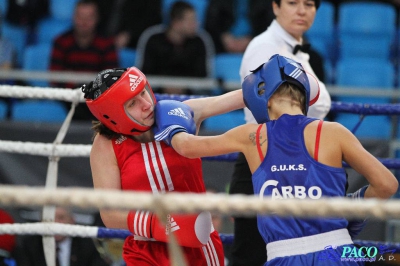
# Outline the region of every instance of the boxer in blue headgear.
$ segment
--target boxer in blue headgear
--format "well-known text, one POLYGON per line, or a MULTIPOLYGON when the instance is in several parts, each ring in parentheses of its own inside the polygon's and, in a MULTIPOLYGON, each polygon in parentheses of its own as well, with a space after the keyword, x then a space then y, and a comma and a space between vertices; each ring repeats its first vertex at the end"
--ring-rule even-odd
POLYGON ((304 115, 307 115, 308 107, 316 102, 319 96, 319 86, 316 78, 306 72, 300 64, 289 58, 277 54, 272 56, 268 62, 259 66, 257 69, 252 71, 252 74, 247 76, 242 84, 244 101, 247 107, 252 113, 258 124, 264 123, 270 120, 266 107, 268 102, 271 97, 281 85, 286 82, 293 84, 302 90, 305 94, 305 98, 304 115))
MULTIPOLYGON (((341 161, 344 161, 366 178, 369 184, 353 194, 358 198, 368 197, 389 198, 397 191, 398 182, 392 173, 378 160, 363 148, 361 144, 353 134, 340 124, 312 118, 306 116, 309 104, 315 102, 318 92, 317 81, 307 74, 299 63, 279 55, 275 55, 269 60, 246 77, 242 85, 244 100, 260 124, 248 124, 240 126, 218 136, 195 136, 189 133, 191 128, 187 127, 191 114, 179 101, 175 105, 170 101, 160 101, 156 106, 156 118, 155 139, 166 140, 181 155, 191 158, 220 155, 239 151, 244 154, 252 174, 253 191, 257 197, 283 200, 291 198, 316 200, 328 197, 343 197, 346 193, 346 174, 341 161), (171 110, 186 110, 177 114, 171 110)), ((353 245, 351 228, 346 218, 303 218, 290 216, 284 217, 273 215, 257 215, 258 229, 266 245, 268 259, 265 265, 309 266, 316 265, 364 265, 364 261, 353 260, 352 254, 365 254, 353 245)))

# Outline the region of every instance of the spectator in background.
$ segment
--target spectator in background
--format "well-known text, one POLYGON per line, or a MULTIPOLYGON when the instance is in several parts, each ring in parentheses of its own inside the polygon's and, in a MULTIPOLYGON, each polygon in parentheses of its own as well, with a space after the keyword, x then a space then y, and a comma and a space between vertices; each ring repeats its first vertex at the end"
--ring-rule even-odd
MULTIPOLYGON (((55 238, 57 249, 58 250, 56 255, 59 265, 80 266, 84 265, 87 266, 106 266, 110 264, 103 260, 96 248, 92 239, 88 238, 74 237, 69 237, 61 235, 56 235, 55 238)), ((34 235, 32 236, 23 236, 20 241, 21 245, 18 247, 17 266, 31 266, 46 265, 44 251, 42 241, 42 236, 38 235, 34 235)), ((72 213, 68 208, 56 207, 55 222, 67 224, 76 224, 72 213)))
MULTIPOLYGON (((4 234, 0 236, 0 266, 16 266, 15 261, 13 257, 13 253, 15 248, 16 243, 16 239, 14 235, 10 235, 4 234)), ((9 213, 4 210, 0 210, 0 224, 6 224, 4 223, 10 224, 14 223, 14 219, 13 218, 9 213)))
MULTIPOLYGON (((0 31, 0 70, 5 70, 12 69, 15 65, 15 56, 16 56, 15 52, 15 48, 13 44, 8 40, 3 37, 0 31)), ((0 29, 3 22, 3 16, 4 12, 3 12, 0 7, 0 29)))
POLYGON ((8 0, 8 6, 6 14, 6 21, 15 25, 22 26, 28 26, 32 30, 34 29, 38 21, 43 18, 49 15, 49 0, 8 0))
POLYGON ((271 4, 272 0, 210 0, 206 15, 205 26, 205 30, 209 32, 215 44, 216 53, 243 53, 251 39, 255 36, 264 31, 273 19, 274 15, 272 11, 271 4))
MULTIPOLYGON (((114 39, 109 37, 105 37, 97 33, 96 29, 99 19, 98 3, 94 0, 80 0, 76 5, 73 18, 73 28, 56 38, 53 44, 53 48, 51 58, 50 71, 69 71, 92 72, 97 72, 102 69, 119 67, 118 60, 117 51, 114 44, 114 39)), ((73 119, 80 120, 89 120, 94 119, 84 103, 78 105, 73 119)), ((55 87, 74 88, 78 87, 83 84, 77 84, 71 82, 67 83, 55 83, 51 85, 55 87)))
MULTIPOLYGON (((199 22, 194 7, 187 2, 177 1, 172 6, 170 12, 170 20, 169 24, 166 28, 151 35, 150 30, 143 33, 140 38, 137 51, 141 61, 135 65, 140 68, 148 75, 199 77, 203 77, 212 76, 209 72, 208 65, 210 58, 210 50, 215 51, 211 40, 205 32, 199 33, 198 28, 199 22)), ((160 90, 164 93, 179 94, 190 94, 189 90, 178 88, 166 87, 164 88, 155 88, 155 91, 160 90)))
POLYGON ((2 38, 0 40, 0 69, 3 70, 8 70, 13 68, 15 64, 14 65, 15 55, 15 51, 14 47, 11 42, 6 39, 2 38))
POLYGON ((4 38, 0 38, 0 70, 9 70, 15 67, 15 49, 12 43, 6 39, 4 38))
MULTIPOLYGON (((0 71, 9 70, 15 67, 15 57, 16 56, 14 47, 12 43, 6 39, 1 37, 1 34, 0 37, 0 71)), ((9 117, 10 107, 11 103, 13 99, 9 97, 0 97, 0 102, 4 101, 7 105, 7 107, 6 116, 9 117)), ((7 84, 14 85, 14 81, 5 79, 6 80, 0 80, 0 84, 7 84)), ((1 26, 1 21, 0 24, 1 26)))
POLYGON ((129 48, 136 49, 137 44, 140 36, 144 30, 151 26, 157 25, 162 23, 162 13, 161 0, 148 0, 144 1, 140 0, 123 0, 119 14, 120 14, 117 26, 116 45, 119 48, 123 48, 125 47, 129 48))
POLYGON ((95 0, 96 4, 97 2, 99 18, 97 26, 97 31, 100 35, 107 36, 114 36, 112 29, 116 26, 113 24, 115 24, 114 20, 116 19, 115 16, 118 16, 117 11, 118 6, 119 2, 123 1, 124 2, 126 0, 115 0, 111 1, 107 0, 95 0))
MULTIPOLYGON (((16 64, 16 51, 15 47, 12 42, 11 42, 7 39, 3 37, 1 31, 0 32, 0 71, 5 70, 9 70, 14 68, 16 64)), ((13 99, 9 97, 0 97, 0 102, 4 101, 7 105, 7 107, 6 116, 9 117, 10 110, 10 106, 13 99)), ((7 84, 14 85, 15 80, 3 79, 5 80, 0 80, 0 84, 7 84)), ((3 13, 1 9, 0 10, 0 29, 3 22, 3 13)))

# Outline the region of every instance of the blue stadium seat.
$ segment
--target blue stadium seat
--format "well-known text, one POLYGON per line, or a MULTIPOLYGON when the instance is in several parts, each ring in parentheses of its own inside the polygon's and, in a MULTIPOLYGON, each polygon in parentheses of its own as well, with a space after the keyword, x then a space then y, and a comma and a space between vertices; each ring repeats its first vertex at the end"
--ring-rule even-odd
POLYGON ((7 12, 8 6, 8 0, 0 0, 0 13, 3 18, 4 18, 7 12))
POLYGON ((120 67, 125 68, 131 67, 135 65, 136 55, 136 51, 135 49, 123 48, 118 51, 119 63, 120 67))
POLYGON ((396 29, 396 10, 392 5, 379 2, 369 2, 348 2, 340 4, 339 9, 338 34, 340 44, 341 58, 359 57, 378 58, 388 59, 390 54, 390 48, 393 43, 396 29))
POLYGON ((325 60, 332 61, 335 59, 337 53, 336 49, 337 43, 336 37, 335 22, 335 9, 334 5, 330 2, 325 2, 323 1, 320 6, 317 13, 312 27, 306 32, 306 36, 313 48, 317 51, 323 56, 325 60))
POLYGON ((237 110, 224 114, 215 116, 208 118, 203 122, 201 127, 205 130, 211 132, 225 132, 235 127, 245 124, 244 114, 243 110, 237 110))
POLYGON ((72 26, 72 21, 70 20, 61 20, 50 17, 45 19, 44 19, 39 22, 36 31, 36 43, 52 43, 55 38, 59 35, 65 32, 71 28, 72 26))
POLYGON ((50 0, 50 16, 57 19, 64 20, 72 20, 75 7, 75 6, 78 1, 79 0, 50 0))
POLYGON ((65 119, 67 115, 67 111, 65 107, 62 102, 55 101, 51 100, 22 100, 16 102, 12 104, 11 111, 11 120, 17 121, 34 122, 62 123, 65 119))
POLYGON ((7 116, 8 108, 8 106, 6 102, 2 100, 0 100, 0 120, 5 120, 7 116))
MULTIPOLYGON (((23 70, 34 71, 47 71, 49 68, 50 60, 51 56, 52 46, 50 43, 43 43, 41 44, 27 46, 25 50, 24 55, 22 67, 23 70)), ((28 84, 32 86, 47 87, 50 85, 47 81, 32 80, 28 80, 28 84)))
POLYGON ((14 45, 16 52, 16 62, 18 68, 22 65, 23 57, 23 53, 25 48, 27 44, 28 36, 28 28, 24 26, 18 26, 5 22, 3 22, 1 28, 2 26, 2 34, 1 36, 8 40, 14 45))
MULTIPOLYGON (((394 85, 395 70, 389 60, 359 58, 357 59, 339 60, 337 67, 337 86, 349 87, 361 91, 366 88, 371 88, 385 90, 390 90, 394 89, 393 83, 394 85)), ((391 136, 391 128, 392 128, 390 116, 383 116, 366 116, 354 135, 360 138, 365 138, 384 139, 388 140, 391 136)), ((336 101, 355 103, 370 103, 375 104, 390 103, 390 97, 371 97, 360 95, 362 96, 343 96, 337 97, 336 101)), ((336 118, 336 121, 342 124, 352 131, 359 120, 359 116, 355 114, 351 114, 339 113, 336 118)))
POLYGON ((354 58, 350 59, 342 59, 338 61, 337 66, 337 85, 345 86, 364 87, 375 87, 385 89, 393 89, 395 76, 394 67, 389 60, 368 58, 354 58))
POLYGON ((214 66, 215 79, 216 78, 221 79, 224 81, 236 82, 240 82, 240 77, 239 72, 241 63, 243 56, 243 54, 239 53, 222 53, 224 54, 219 54, 215 55, 214 66))
MULTIPOLYGON (((208 6, 209 0, 182 0, 186 2, 187 2, 193 6, 196 11, 197 17, 201 27, 202 26, 204 25, 206 11, 208 6)), ((166 24, 169 20, 169 15, 170 9, 173 3, 177 1, 178 0, 162 0, 162 6, 163 20, 166 24)))

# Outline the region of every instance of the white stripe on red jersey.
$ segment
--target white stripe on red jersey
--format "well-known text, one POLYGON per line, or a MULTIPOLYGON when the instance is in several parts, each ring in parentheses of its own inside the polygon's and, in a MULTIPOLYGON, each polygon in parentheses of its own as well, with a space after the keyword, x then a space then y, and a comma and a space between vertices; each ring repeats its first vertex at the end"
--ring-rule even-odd
POLYGON ((148 159, 148 155, 146 147, 146 143, 141 143, 142 152, 145 165, 146 172, 148 177, 149 181, 153 194, 158 194, 158 190, 156 185, 154 179, 151 169, 150 163, 148 159))
POLYGON ((165 192, 165 187, 164 182, 162 178, 158 164, 157 157, 155 152, 154 147, 152 142, 150 142, 148 143, 150 152, 152 165, 156 175, 157 176, 158 184, 160 188, 160 191, 163 195, 165 192))
POLYGON ((207 262, 207 266, 220 266, 217 253, 216 252, 214 245, 211 239, 210 239, 206 245, 202 247, 203 252, 207 262))
POLYGON ((164 171, 165 177, 167 183, 168 189, 168 191, 173 191, 174 189, 173 183, 171 178, 170 173, 168 169, 162 149, 160 142, 155 142, 156 144, 157 150, 162 167, 163 171, 164 171))
POLYGON ((173 191, 174 187, 170 173, 163 153, 162 148, 159 142, 155 142, 157 151, 156 153, 153 143, 149 142, 150 143, 141 143, 141 147, 147 175, 153 194, 164 193, 166 192, 166 186, 169 191, 173 191), (155 179, 152 170, 153 168, 157 179, 155 179), (148 158, 150 154, 150 159, 148 158), (160 169, 161 166, 162 172, 160 169))

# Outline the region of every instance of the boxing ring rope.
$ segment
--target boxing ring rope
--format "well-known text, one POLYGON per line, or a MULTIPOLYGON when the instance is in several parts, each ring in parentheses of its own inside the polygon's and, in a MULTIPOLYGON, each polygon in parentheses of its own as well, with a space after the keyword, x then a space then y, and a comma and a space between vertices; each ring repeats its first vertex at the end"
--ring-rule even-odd
MULTIPOLYGON (((6 141, 0 141, 0 151, 19 153, 24 153, 34 155, 50 156, 50 150, 59 156, 69 156, 73 157, 78 156, 89 156, 91 145, 54 145, 41 143, 6 141)), ((0 97, 27 98, 48 99, 75 102, 84 102, 83 94, 80 89, 76 89, 72 90, 59 88, 47 88, 5 85, 0 85, 0 97)), ((365 104, 336 102, 332 102, 331 112, 341 112, 358 114, 363 115, 400 115, 400 104, 365 104)), ((172 99, 182 101, 193 98, 205 96, 191 95, 174 95, 156 94, 157 100, 172 99)), ((386 159, 378 158, 386 167, 393 169, 400 169, 400 160, 396 159, 386 159)), ((238 154, 229 154, 225 155, 212 157, 205 157, 204 160, 231 161, 236 160, 238 154)), ((357 129, 356 127, 353 131, 357 129)))
MULTIPOLYGON (((61 144, 69 127, 76 103, 84 101, 83 94, 80 89, 68 90, 61 88, 47 88, 4 85, 0 85, 0 97, 50 99, 72 102, 71 110, 52 144, 0 140, 0 152, 9 152, 45 156, 49 156, 49 166, 46 181, 46 186, 42 188, 33 188, 14 186, 0 186, 0 205, 19 206, 44 206, 43 223, 9 224, 0 224, 0 234, 39 234, 49 238, 54 242, 54 234, 61 234, 84 237, 111 238, 125 238, 131 233, 125 230, 62 224, 54 223, 54 206, 77 206, 81 208, 148 209, 159 213, 161 207, 163 212, 194 212, 207 210, 224 214, 256 215, 258 213, 262 214, 293 215, 304 217, 320 216, 325 217, 340 216, 350 218, 370 216, 379 219, 395 218, 400 219, 400 201, 393 199, 386 201, 374 199, 367 199, 361 202, 355 202, 345 198, 322 199, 317 201, 289 199, 284 201, 273 201, 252 196, 236 195, 205 195, 186 193, 181 194, 173 193, 157 196, 146 193, 135 193, 75 188, 68 189, 56 188, 58 158, 63 157, 88 157, 92 145, 83 145, 61 144)), ((400 115, 400 104, 356 104, 332 102, 331 111, 360 114, 361 116, 370 115, 400 115)), ((182 101, 191 98, 204 96, 170 95, 155 94, 158 100, 171 99, 182 101)), ((400 161, 396 159, 380 159, 383 164, 392 169, 400 169, 400 161)), ((207 160, 230 161, 236 160, 237 154, 230 154, 221 156, 202 158, 207 160)), ((54 257, 54 243, 47 246, 46 257, 54 257)), ((363 243, 383 244, 399 250, 399 244, 376 242, 369 242, 363 241, 363 243)), ((224 243, 231 243, 233 236, 220 234, 224 243)), ((54 265, 51 260, 47 262, 49 266, 54 265)))
POLYGON ((147 192, 138 192, 74 187, 70 188, 58 188, 50 189, 39 187, 15 186, 2 185, 0 189, 0 204, 7 206, 41 206, 45 205, 64 206, 72 206, 84 209, 92 209, 149 210, 156 213, 160 208, 168 213, 194 213, 202 210, 224 214, 251 216, 258 214, 273 214, 282 216, 293 215, 303 217, 312 217, 317 215, 323 217, 336 217, 357 218, 368 217, 380 219, 400 218, 400 199, 387 200, 373 199, 365 199, 361 201, 355 201, 347 197, 327 198, 322 198, 318 200, 306 199, 287 199, 279 201, 256 196, 217 194, 181 193, 173 192, 157 195, 147 192))
MULTIPOLYGON (((292 215, 303 217, 332 217, 361 218, 367 217, 383 219, 400 217, 400 200, 390 200, 366 199, 362 201, 356 201, 346 198, 330 198, 315 200, 308 200, 288 199, 284 201, 278 201, 253 196, 217 194, 173 193, 158 195, 142 192, 125 192, 106 190, 98 190, 79 188, 67 188, 49 189, 12 186, 1 186, 0 191, 0 205, 17 206, 40 206, 44 205, 73 206, 85 209, 89 208, 128 209, 144 209, 157 212, 161 208, 168 213, 186 213, 197 212, 206 210, 223 214, 236 214, 252 216, 259 214, 271 214, 283 216, 292 215)), ((0 234, 36 234, 48 236, 59 234, 73 236, 100 238, 125 238, 132 233, 126 230, 77 225, 68 225, 56 223, 26 223, 22 224, 0 224, 0 234)), ((370 243, 376 245, 384 245, 399 250, 399 244, 384 242, 363 241, 363 244, 370 243)), ((234 236, 222 234, 223 242, 228 243, 232 242, 234 236)))

